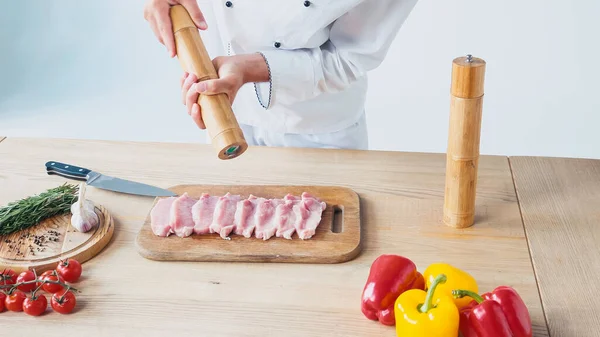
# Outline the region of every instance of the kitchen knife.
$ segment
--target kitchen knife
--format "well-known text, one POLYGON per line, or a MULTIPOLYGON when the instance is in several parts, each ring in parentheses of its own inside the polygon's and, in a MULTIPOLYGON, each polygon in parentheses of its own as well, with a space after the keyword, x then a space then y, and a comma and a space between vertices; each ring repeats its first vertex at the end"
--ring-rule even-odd
POLYGON ((156 197, 163 196, 175 196, 178 195, 168 190, 149 185, 108 176, 88 169, 68 164, 61 163, 56 161, 50 161, 45 164, 48 175, 55 174, 67 178, 83 181, 89 186, 122 193, 146 196, 152 196, 156 197))

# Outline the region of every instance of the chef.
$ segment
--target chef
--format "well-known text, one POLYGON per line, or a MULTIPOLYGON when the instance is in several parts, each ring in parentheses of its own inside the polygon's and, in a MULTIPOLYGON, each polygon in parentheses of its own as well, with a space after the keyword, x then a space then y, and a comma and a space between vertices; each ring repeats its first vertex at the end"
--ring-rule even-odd
POLYGON ((367 72, 376 68, 382 63, 393 40, 418 0, 148 0, 144 9, 144 16, 158 40, 165 46, 170 56, 175 58, 175 47, 169 14, 170 5, 180 4, 186 8, 200 32, 219 75, 219 79, 198 82, 194 75, 184 73, 181 79, 182 99, 190 116, 201 129, 205 129, 197 99, 199 94, 226 93, 249 145, 285 147, 298 147, 368 149, 368 138, 365 111, 365 102, 367 87, 367 72), (209 26, 205 17, 210 10, 214 16, 214 22, 209 26), (218 48, 209 48, 216 44, 218 48))

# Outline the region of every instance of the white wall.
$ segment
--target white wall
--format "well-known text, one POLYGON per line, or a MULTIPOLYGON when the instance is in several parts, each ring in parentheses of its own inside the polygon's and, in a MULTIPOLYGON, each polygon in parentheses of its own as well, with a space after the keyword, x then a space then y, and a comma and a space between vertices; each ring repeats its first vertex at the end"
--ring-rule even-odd
MULTIPOLYGON (((485 154, 565 156, 600 158, 600 105, 598 98, 600 91, 600 2, 595 0, 559 1, 555 0, 503 1, 459 0, 421 0, 396 39, 384 64, 371 75, 367 109, 372 149, 384 150, 445 152, 448 123, 451 59, 469 53, 488 61, 482 132, 481 152, 485 154)), ((190 142, 205 142, 204 132, 196 128, 180 103, 179 78, 181 71, 176 59, 169 59, 163 46, 156 41, 142 15, 144 0, 81 1, 69 0, 3 1, 0 12, 0 135, 190 142), (90 131, 92 126, 99 127, 97 132, 90 131)))

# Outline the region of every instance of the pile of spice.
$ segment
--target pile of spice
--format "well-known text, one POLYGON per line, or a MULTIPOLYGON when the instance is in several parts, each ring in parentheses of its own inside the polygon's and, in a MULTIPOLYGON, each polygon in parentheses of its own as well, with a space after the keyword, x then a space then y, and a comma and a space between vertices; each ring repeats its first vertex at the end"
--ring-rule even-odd
POLYGON ((15 240, 8 238, 4 239, 3 242, 8 248, 7 253, 16 253, 14 255, 23 257, 28 250, 30 255, 35 255, 40 252, 44 252, 47 246, 56 243, 60 242, 61 233, 54 230, 50 230, 43 234, 36 234, 26 233, 22 234, 15 240))

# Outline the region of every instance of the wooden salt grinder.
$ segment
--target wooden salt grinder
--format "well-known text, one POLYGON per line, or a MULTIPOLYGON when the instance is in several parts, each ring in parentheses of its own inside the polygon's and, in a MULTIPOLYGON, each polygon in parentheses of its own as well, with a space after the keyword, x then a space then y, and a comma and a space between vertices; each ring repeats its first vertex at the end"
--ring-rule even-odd
MULTIPOLYGON (((242 131, 232 110, 230 102, 226 94, 208 95, 200 94, 198 100, 203 120, 219 159, 231 159, 237 157, 246 151, 248 146, 242 131)), ((176 46, 177 56, 184 71, 196 75, 199 81, 219 78, 201 38, 198 30, 186 9, 181 4, 170 7, 170 13, 176 46)))
POLYGON ((468 55, 467 57, 460 57, 453 60, 452 68, 451 101, 446 168, 445 193, 443 216, 444 222, 449 226, 457 228, 464 228, 472 226, 474 222, 476 191, 477 183, 482 112, 482 107, 484 92, 485 61, 468 55))

